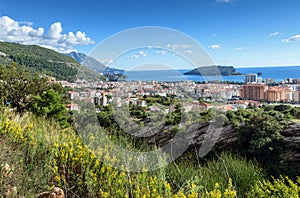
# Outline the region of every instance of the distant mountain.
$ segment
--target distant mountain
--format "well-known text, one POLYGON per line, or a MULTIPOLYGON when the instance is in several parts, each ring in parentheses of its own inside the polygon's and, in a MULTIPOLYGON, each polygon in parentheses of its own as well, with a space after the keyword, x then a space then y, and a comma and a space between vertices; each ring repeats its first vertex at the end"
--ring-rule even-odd
POLYGON ((83 53, 72 52, 65 55, 71 57, 81 64, 85 66, 94 71, 105 74, 107 73, 111 74, 116 73, 123 73, 124 71, 125 70, 121 70, 113 68, 108 67, 104 65, 92 57, 88 56, 87 55, 83 53))
POLYGON ((83 65, 84 65, 90 69, 100 73, 102 73, 106 70, 106 66, 102 64, 95 59, 91 57, 90 57, 83 53, 72 52, 65 55, 71 57, 77 61, 79 63, 83 65))
POLYGON ((232 66, 202 66, 204 67, 199 67, 190 71, 184 73, 184 75, 193 75, 210 76, 217 76, 219 75, 224 76, 237 75, 241 75, 240 73, 236 71, 236 69, 232 66))
POLYGON ((59 80, 75 81, 79 77, 78 74, 79 69, 84 73, 84 77, 88 79, 98 79, 102 77, 98 74, 85 67, 80 66, 77 61, 70 57, 54 51, 49 49, 34 45, 25 45, 14 43, 4 42, 0 42, 0 64, 6 65, 13 61, 20 65, 24 65, 34 71, 43 72, 48 75, 54 77, 59 80))

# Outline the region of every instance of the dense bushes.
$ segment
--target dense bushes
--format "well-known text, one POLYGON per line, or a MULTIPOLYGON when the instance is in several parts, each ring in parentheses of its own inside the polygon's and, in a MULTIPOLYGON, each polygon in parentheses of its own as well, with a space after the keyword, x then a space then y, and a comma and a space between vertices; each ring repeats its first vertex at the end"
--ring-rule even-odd
POLYGON ((41 117, 45 116, 49 119, 54 119, 60 123, 64 126, 69 126, 69 123, 67 122, 68 116, 65 106, 65 104, 67 101, 65 97, 63 97, 65 91, 60 84, 55 83, 50 80, 47 76, 32 72, 27 68, 23 66, 19 66, 14 63, 7 66, 0 65, 0 102, 1 106, 5 105, 11 108, 13 108, 16 113, 22 114, 26 112, 30 111, 41 117))
POLYGON ((283 149, 283 136, 281 135, 281 131, 283 127, 274 116, 271 116, 267 114, 258 114, 247 121, 239 128, 238 143, 239 152, 246 155, 249 158, 253 158, 257 160, 263 164, 270 169, 272 167, 274 168, 275 165, 279 164, 280 160, 280 155, 283 149))
POLYGON ((249 159, 256 160, 263 166, 269 176, 289 175, 291 177, 295 178, 297 175, 292 171, 288 170, 287 164, 284 164, 281 155, 286 148, 286 144, 284 142, 283 130, 293 123, 298 122, 299 116, 299 107, 293 107, 289 105, 285 105, 269 105, 254 109, 240 109, 236 111, 229 111, 225 113, 228 118, 227 124, 233 125, 238 132, 238 137, 235 152, 241 154, 249 159))

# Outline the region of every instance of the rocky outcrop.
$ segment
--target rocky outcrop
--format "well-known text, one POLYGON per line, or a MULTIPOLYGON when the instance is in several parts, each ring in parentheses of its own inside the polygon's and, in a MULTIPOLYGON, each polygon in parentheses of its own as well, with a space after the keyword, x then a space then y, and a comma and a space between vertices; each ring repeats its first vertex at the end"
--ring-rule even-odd
POLYGON ((198 124, 190 126, 186 131, 179 135, 173 132, 170 127, 164 130, 165 132, 158 133, 148 138, 145 138, 144 141, 151 145, 155 145, 159 147, 163 146, 171 141, 173 143, 179 142, 183 137, 188 143, 192 147, 200 148, 202 146, 204 139, 206 140, 211 139, 208 141, 215 143, 216 148, 228 149, 226 148, 232 147, 237 139, 237 132, 232 126, 218 127, 211 126, 211 123, 206 123, 204 124, 198 124), (215 134, 211 134, 211 137, 208 137, 208 132, 213 133, 215 129, 216 131, 219 129, 221 130, 217 136, 212 136, 215 134))
MULTIPOLYGON (((212 144, 210 149, 214 148, 217 149, 228 150, 234 147, 237 140, 237 136, 238 132, 234 127, 228 126, 222 127, 220 133, 217 132, 217 128, 212 130, 210 128, 210 123, 206 123, 204 124, 200 124, 194 125, 180 135, 175 135, 177 134, 172 131, 171 127, 165 128, 163 132, 158 133, 150 137, 144 139, 144 141, 150 145, 155 145, 161 147, 171 142, 173 144, 180 143, 183 137, 187 141, 190 146, 187 150, 197 148, 195 149, 199 150, 205 141, 207 145, 207 141, 208 139, 208 144, 212 144), (210 130, 218 134, 214 136, 212 133, 210 137, 207 137, 208 133, 210 130)), ((300 170, 300 124, 292 124, 281 132, 284 137, 284 150, 281 155, 281 161, 288 166, 292 167, 296 170, 300 170)))

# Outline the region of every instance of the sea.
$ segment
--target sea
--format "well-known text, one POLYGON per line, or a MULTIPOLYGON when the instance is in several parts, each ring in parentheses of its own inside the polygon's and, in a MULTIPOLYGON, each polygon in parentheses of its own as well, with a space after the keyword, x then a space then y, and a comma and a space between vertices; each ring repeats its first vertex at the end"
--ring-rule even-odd
POLYGON ((236 68, 236 71, 241 73, 243 75, 225 76, 211 76, 189 75, 184 75, 185 72, 190 71, 190 69, 174 70, 145 70, 127 71, 124 73, 127 77, 127 81, 153 81, 153 80, 161 82, 180 81, 192 80, 193 81, 214 81, 216 80, 221 81, 240 82, 244 82, 244 74, 259 73, 263 79, 269 78, 273 79, 278 82, 285 80, 288 78, 300 78, 300 66, 277 66, 275 67, 244 67, 236 68))

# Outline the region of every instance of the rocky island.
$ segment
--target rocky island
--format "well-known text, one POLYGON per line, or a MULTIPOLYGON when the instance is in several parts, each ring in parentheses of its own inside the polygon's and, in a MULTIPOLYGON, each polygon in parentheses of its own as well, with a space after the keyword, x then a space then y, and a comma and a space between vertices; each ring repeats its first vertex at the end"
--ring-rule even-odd
POLYGON ((184 75, 193 75, 210 76, 219 76, 217 75, 226 76, 237 75, 241 75, 241 73, 237 72, 235 68, 232 66, 203 66, 184 73, 184 75))

